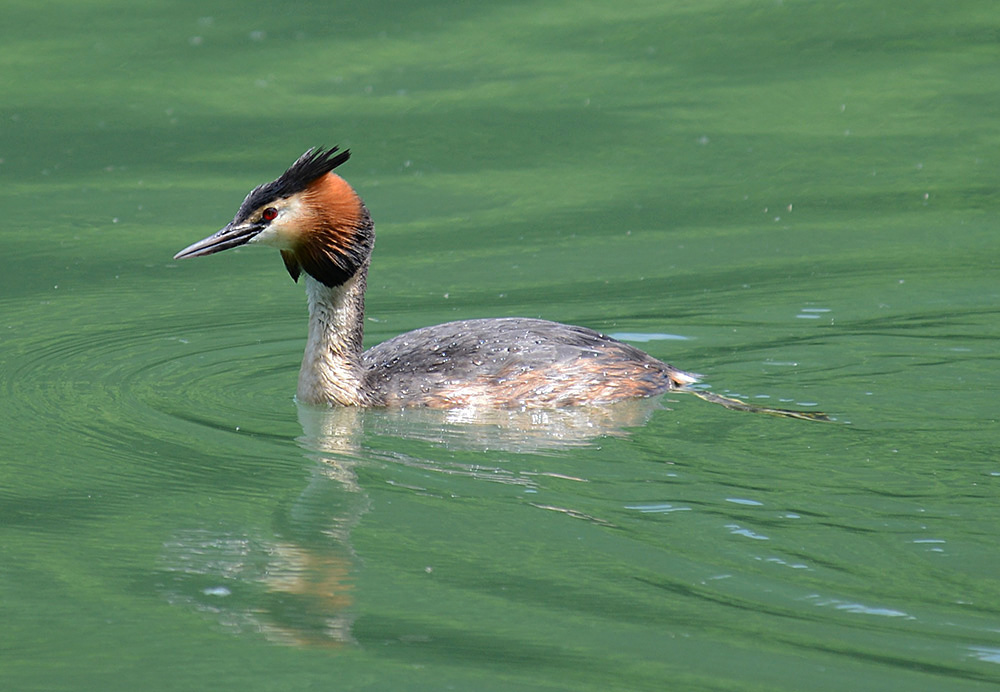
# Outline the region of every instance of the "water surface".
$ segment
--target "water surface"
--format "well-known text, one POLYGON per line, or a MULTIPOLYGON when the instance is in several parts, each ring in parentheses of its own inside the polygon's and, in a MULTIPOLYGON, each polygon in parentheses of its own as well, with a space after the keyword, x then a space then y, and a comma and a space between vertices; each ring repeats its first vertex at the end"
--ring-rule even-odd
POLYGON ((140 8, 106 2, 10 4, 2 30, 6 84, 0 150, 4 222, 0 235, 0 375, 4 432, 0 446, 0 679, 5 689, 270 689, 989 690, 1000 684, 997 417, 998 79, 996 8, 982 0, 953 3, 676 2, 365 5, 174 3, 140 8), (821 424, 734 412, 683 394, 601 410, 502 414, 300 410, 292 398, 305 329, 304 298, 272 251, 246 249, 179 263, 171 255, 226 223, 250 186, 273 178, 308 146, 336 144, 354 151, 342 171, 370 205, 379 235, 369 286, 367 343, 450 318, 517 315, 555 319, 615 333, 679 367, 704 374, 713 391, 767 405, 827 411, 838 422, 821 424))

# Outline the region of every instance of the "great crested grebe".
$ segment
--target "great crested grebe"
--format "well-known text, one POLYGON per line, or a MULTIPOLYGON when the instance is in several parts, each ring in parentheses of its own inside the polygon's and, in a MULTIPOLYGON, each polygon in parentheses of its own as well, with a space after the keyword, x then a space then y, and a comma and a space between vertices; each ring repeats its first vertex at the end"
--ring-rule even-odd
MULTIPOLYGON (((362 351, 366 279, 375 238, 374 225, 365 204, 345 180, 331 171, 349 159, 350 152, 335 148, 306 150, 277 180, 256 187, 246 197, 232 221, 221 230, 175 254, 175 259, 203 256, 250 243, 276 247, 294 281, 304 272, 309 312, 309 332, 296 392, 299 401, 310 404, 446 408, 475 407, 539 408, 606 404, 624 399, 656 395, 697 382, 699 377, 672 367, 635 348, 587 328, 528 318, 470 319, 417 329, 362 351)), ((795 415, 791 412, 752 407, 736 400, 696 391, 697 395, 731 407, 795 415)))

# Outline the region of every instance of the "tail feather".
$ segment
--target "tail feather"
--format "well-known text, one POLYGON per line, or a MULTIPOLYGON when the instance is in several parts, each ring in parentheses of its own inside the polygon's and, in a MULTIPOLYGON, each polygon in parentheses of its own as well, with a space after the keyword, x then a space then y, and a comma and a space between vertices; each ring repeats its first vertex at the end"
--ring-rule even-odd
POLYGON ((698 374, 684 371, 669 366, 669 371, 668 376, 673 385, 679 388, 684 388, 692 384, 699 382, 702 376, 698 374))

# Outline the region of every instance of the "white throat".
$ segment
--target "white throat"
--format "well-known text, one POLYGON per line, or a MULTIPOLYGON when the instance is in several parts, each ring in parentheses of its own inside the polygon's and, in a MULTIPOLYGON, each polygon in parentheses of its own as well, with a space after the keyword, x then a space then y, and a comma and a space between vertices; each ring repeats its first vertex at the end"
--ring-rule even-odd
POLYGON ((363 371, 361 360, 367 263, 344 284, 330 288, 305 273, 305 284, 309 313, 309 331, 298 382, 297 398, 301 402, 311 404, 349 405, 364 405, 367 401, 367 393, 363 386, 363 371))

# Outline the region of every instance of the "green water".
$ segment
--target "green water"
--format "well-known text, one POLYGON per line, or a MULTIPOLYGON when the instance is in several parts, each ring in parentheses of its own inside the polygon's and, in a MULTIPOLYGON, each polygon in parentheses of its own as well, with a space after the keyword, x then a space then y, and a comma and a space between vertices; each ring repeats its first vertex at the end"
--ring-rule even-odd
POLYGON ((0 387, 0 687, 6 690, 400 690, 990 690, 1000 685, 1000 440, 997 433, 1000 162, 1000 17, 993 2, 551 2, 528 3, 217 3, 7 2, 0 27, 4 97, 0 112, 0 387), (298 410, 292 398, 305 330, 304 298, 273 251, 248 249, 177 263, 171 255, 229 221, 249 187, 277 176, 307 146, 340 144, 354 152, 342 171, 368 202, 379 234, 369 286, 368 343, 451 318, 521 315, 578 323, 622 336, 677 366, 704 374, 713 391, 765 404, 827 411, 839 422, 820 424, 733 412, 686 395, 605 410, 468 418, 454 413, 298 410))

